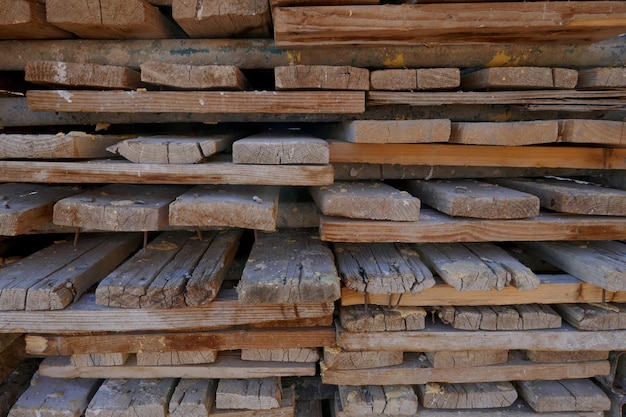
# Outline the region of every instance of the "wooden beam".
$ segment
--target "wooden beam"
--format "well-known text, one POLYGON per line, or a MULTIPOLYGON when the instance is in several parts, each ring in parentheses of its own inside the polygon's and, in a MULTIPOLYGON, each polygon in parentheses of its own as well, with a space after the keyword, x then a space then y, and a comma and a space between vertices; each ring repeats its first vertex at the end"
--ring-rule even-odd
POLYGON ((195 90, 243 90, 248 86, 248 82, 245 76, 238 67, 234 66, 220 65, 194 65, 173 64, 161 62, 149 61, 141 64, 141 81, 145 83, 182 89, 195 90))
POLYGON ((5 159, 69 159, 102 158, 110 156, 106 148, 122 140, 125 136, 115 135, 97 135, 74 131, 66 133, 50 134, 0 134, 0 158, 5 159))
POLYGON ((162 379, 109 379, 105 381, 92 398, 85 413, 85 417, 95 417, 103 415, 127 415, 165 417, 169 398, 176 387, 177 381, 171 377, 162 379))
POLYGON ((274 165, 315 164, 329 164, 329 151, 327 141, 310 135, 275 132, 270 132, 251 135, 234 142, 232 146, 232 163, 243 164, 274 165))
POLYGON ((417 385, 417 394, 425 408, 436 409, 485 409, 505 407, 511 406, 518 397, 517 391, 511 382, 496 382, 477 383, 443 383, 433 382, 422 385, 417 385))
POLYGON ((220 379, 217 387, 215 405, 217 409, 240 409, 267 410, 279 407, 282 399, 282 393, 279 378, 271 377, 262 378, 256 377, 248 379, 220 379))
POLYGON ((502 122, 496 123, 482 122, 457 122, 452 124, 451 136, 449 142, 454 143, 480 145, 519 146, 557 142, 559 138, 559 125, 557 121, 527 121, 525 122, 502 122))
POLYGON ((461 87, 465 90, 515 90, 538 89, 572 89, 576 87, 578 74, 576 70, 558 68, 534 67, 495 67, 491 68, 485 68, 466 74, 461 77, 461 87))
POLYGON ((343 410, 347 415, 358 416, 372 416, 381 415, 408 416, 415 415, 418 411, 418 400, 413 388, 409 385, 382 386, 379 384, 368 384, 368 386, 357 386, 357 384, 341 384, 338 388, 338 395, 341 399, 343 410))
POLYGON ((343 66, 301 65, 291 65, 287 66, 279 66, 274 69, 275 81, 276 90, 348 90, 365 91, 369 90, 369 70, 362 68, 343 66))
POLYGON ((324 347, 323 366, 326 369, 365 369, 389 366, 403 364, 403 352, 397 352, 376 351, 368 352, 349 352, 337 347, 324 347))
POLYGON ((274 347, 276 348, 264 349, 241 349, 241 359, 248 361, 264 361, 287 362, 298 362, 315 363, 319 362, 320 358, 319 352, 317 348, 292 348, 274 347))
POLYGON ((576 379, 574 380, 550 381, 520 381, 516 385, 521 396, 537 413, 573 411, 580 412, 601 410, 608 411, 611 407, 611 402, 603 390, 592 381, 588 379, 576 379))
MULTIPOLYGON (((485 349, 483 350, 449 351, 444 351, 424 352, 428 360, 433 368, 454 368, 459 367, 464 368, 469 367, 493 365, 507 363, 509 356, 508 350, 495 350, 485 349)), ((605 357, 598 360, 606 359, 605 357)))
POLYGON ((126 67, 85 63, 80 63, 53 61, 32 61, 26 64, 25 73, 25 80, 37 84, 60 87, 106 89, 137 89, 141 84, 141 77, 139 72, 126 67))
POLYGON ((45 5, 29 0, 2 0, 0 3, 0 8, 3 12, 0 17, 0 39, 61 39, 74 37, 71 33, 65 31, 47 22, 45 5))

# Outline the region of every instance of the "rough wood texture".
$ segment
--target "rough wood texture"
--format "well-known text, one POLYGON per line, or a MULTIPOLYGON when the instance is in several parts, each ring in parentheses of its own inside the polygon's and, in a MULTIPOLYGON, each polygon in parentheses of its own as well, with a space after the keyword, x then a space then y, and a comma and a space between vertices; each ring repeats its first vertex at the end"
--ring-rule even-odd
POLYGON ((626 133, 625 122, 617 121, 593 120, 581 119, 579 120, 573 119, 563 120, 559 122, 560 134, 560 140, 569 143, 590 143, 610 145, 622 145, 626 144, 626 133))
POLYGON ((170 205, 169 212, 169 224, 175 226, 233 227, 269 231, 276 230, 279 195, 280 189, 274 186, 219 185, 198 185, 175 199, 170 205))
POLYGON ((459 87, 461 82, 460 71, 458 68, 421 68, 417 69, 389 69, 370 71, 370 89, 375 90, 398 91, 428 90, 442 90, 453 89, 459 87))
POLYGON ((211 38, 244 37, 248 38, 261 37, 269 37, 271 33, 271 20, 269 4, 267 0, 239 0, 235 1, 229 0, 220 0, 208 2, 201 0, 172 0, 173 18, 191 38, 211 38))
POLYGON ((181 379, 178 383, 172 396, 169 402, 168 410, 171 417, 207 417, 214 403, 216 386, 216 381, 211 379, 181 379))
POLYGON ((559 138, 559 126, 558 121, 529 121, 527 122, 501 122, 497 123, 479 122, 457 122, 452 124, 451 136, 449 141, 453 143, 479 145, 517 146, 557 142, 559 138))
MULTIPOLYGON (((295 417, 295 408, 301 403, 300 398, 296 402, 296 391, 290 388, 283 388, 282 401, 278 408, 260 410, 248 409, 250 410, 238 409, 218 409, 214 405, 209 414, 210 416, 221 417, 295 417)), ((298 417, 316 417, 310 414, 306 414, 298 417)), ((302 377, 297 378, 301 379, 302 377)))
POLYGON ((626 216, 626 191, 597 186, 596 184, 583 183, 571 180, 564 180, 553 178, 539 178, 535 179, 515 178, 492 180, 499 185, 535 195, 540 199, 541 206, 553 210, 568 213, 593 215, 626 216))
POLYGON ((342 280, 343 285, 356 291, 369 294, 386 294, 411 293, 416 294, 435 285, 435 281, 432 274, 421 259, 419 254, 411 246, 404 244, 380 243, 365 244, 351 243, 337 243, 333 245, 338 272, 342 280))
POLYGON ((73 35, 47 22, 45 5, 31 0, 2 0, 0 3, 0 9, 2 12, 0 15, 0 39, 62 39, 71 37, 73 35))
POLYGON ((561 317, 549 306, 543 305, 530 304, 528 305, 504 306, 454 307, 450 306, 440 308, 438 314, 444 323, 451 324, 455 329, 468 330, 532 330, 541 329, 560 328, 562 323, 561 317))
POLYGON ((143 137, 125 140, 108 147, 106 151, 122 156, 132 162, 136 163, 159 164, 191 164, 203 162, 207 157, 227 149, 235 139, 234 135, 223 134, 218 134, 201 137, 180 136, 157 136, 143 137))
POLYGON ((199 351, 181 351, 183 350, 168 352, 136 352, 136 362, 138 366, 170 366, 196 364, 208 364, 213 363, 216 361, 218 353, 216 350, 207 350, 206 349, 199 351))
POLYGON ((50 186, 44 185, 17 183, 5 183, 0 186, 0 235, 11 236, 21 235, 33 229, 46 224, 52 221, 53 205, 59 200, 79 192, 80 188, 74 187, 50 186))
POLYGON ((578 74, 576 70, 559 68, 531 67, 493 67, 480 70, 461 76, 461 86, 464 90, 517 89, 548 89, 552 88, 567 89, 572 89, 576 87, 578 74))
POLYGON ((598 68, 583 69, 578 71, 578 82, 575 88, 589 88, 593 89, 614 88, 621 88, 626 87, 626 68, 608 68, 596 67, 598 68))
POLYGON ((459 87, 461 82, 460 70, 457 68, 419 68, 416 70, 417 82, 417 90, 436 90, 453 89, 459 87))
POLYGON ((518 397, 517 392, 511 382, 492 382, 490 383, 456 384, 444 383, 430 383, 422 385, 417 385, 417 394, 422 404, 425 408, 447 409, 483 409, 507 407, 512 405, 518 397))
POLYGON ((573 351, 571 352, 557 351, 529 350, 524 352, 528 359, 534 362, 575 362, 588 361, 607 360, 609 357, 609 351, 573 351))
POLYGON ((267 233, 259 234, 253 247, 237 288, 239 300, 242 304, 280 304, 310 302, 331 302, 340 298, 340 284, 332 253, 324 242, 307 230, 286 230, 271 234, 267 233))
POLYGON ((257 134, 235 141, 232 146, 232 163, 239 164, 278 165, 301 164, 329 164, 329 148, 327 142, 322 139, 306 135, 297 135, 289 133, 272 133, 257 134))
POLYGON ((590 411, 609 410, 611 403, 608 397, 604 393, 601 388, 588 379, 572 379, 574 380, 550 381, 527 381, 517 382, 517 386, 520 396, 537 412, 584 411, 590 411))
POLYGON ((55 135, 49 134, 0 134, 0 159, 68 159, 101 158, 109 156, 106 147, 113 145, 125 137, 114 135, 95 135, 82 132, 68 132, 67 134, 61 133, 55 135))
POLYGON ((465 4, 462 11, 455 4, 409 4, 377 6, 340 6, 278 7, 273 10, 274 33, 277 46, 281 48, 292 48, 300 46, 376 45, 407 45, 419 42, 446 42, 461 41, 496 42, 561 41, 576 40, 595 41, 612 37, 622 32, 626 11, 625 7, 617 7, 609 2, 594 2, 593 6, 585 2, 571 2, 567 4, 547 4, 545 8, 538 8, 534 5, 513 2, 486 5, 479 3, 465 4), (441 16, 449 16, 444 26, 441 21, 441 16), (559 36, 553 37, 553 30, 558 30, 559 36), (602 21, 602 28, 598 29, 598 23, 602 21))
POLYGON ((71 357, 71 365, 79 367, 92 366, 118 366, 123 365, 128 358, 129 353, 89 353, 85 354, 73 354, 71 357))
POLYGON ((227 231, 205 233, 201 240, 194 236, 189 232, 171 232, 161 234, 151 242, 147 246, 102 280, 96 291, 96 303, 107 306, 129 308, 181 308, 187 306, 196 306, 207 305, 215 299, 236 252, 241 234, 237 229, 227 231))
POLYGON ((275 80, 275 85, 277 90, 360 90, 365 91, 369 90, 370 76, 368 69, 344 66, 299 65, 291 65, 289 66, 282 66, 274 68, 275 80))
POLYGON ((145 112, 152 113, 194 113, 198 114, 219 113, 305 114, 310 113, 332 114, 343 113, 362 113, 365 109, 364 93, 359 91, 218 91, 97 91, 75 90, 32 90, 27 93, 27 105, 35 111, 70 112, 129 113, 145 112))
POLYGON ((255 378, 252 379, 221 379, 218 384, 215 404, 217 409, 248 409, 263 410, 277 408, 281 405, 282 393, 279 378, 265 378, 261 379, 255 378))
POLYGON ((571 325, 580 330, 601 330, 622 329, 626 329, 626 305, 613 303, 609 304, 557 304, 552 307, 571 325))
POLYGON ((323 361, 325 369, 365 369, 398 365, 403 363, 403 352, 389 352, 381 351, 359 352, 353 352, 345 351, 337 347, 324 347, 324 352, 323 361))
POLYGON ((419 120, 356 120, 334 125, 325 133, 329 137, 355 143, 423 143, 446 142, 450 139, 451 123, 449 119, 421 119, 419 120))
POLYGON ((388 386, 373 385, 365 386, 353 386, 339 385, 338 391, 344 411, 347 415, 360 416, 365 416, 383 414, 397 416, 414 416, 418 411, 418 399, 412 387, 404 385, 388 386))
POLYGON ((141 0, 109 0, 105 1, 99 0, 89 0, 78 3, 67 0, 46 0, 46 15, 49 22, 67 31, 75 34, 82 38, 93 39, 157 39, 175 37, 176 29, 157 8, 141 0))
POLYGON ((538 216, 539 212, 539 199, 531 194, 521 192, 472 179, 462 180, 411 180, 406 183, 406 188, 424 203, 429 205, 436 209, 452 216, 494 219, 514 219, 538 216))
POLYGON ((168 224, 168 207, 173 200, 188 189, 188 187, 180 186, 112 184, 100 188, 63 199, 56 203, 54 207, 53 220, 54 224, 60 225, 95 230, 126 231, 153 231, 160 230, 168 224))
POLYGON ((426 310, 420 307, 393 307, 371 306, 362 305, 360 306, 342 306, 340 310, 340 321, 343 328, 350 332, 377 332, 381 331, 396 332, 421 330, 425 328, 425 322, 426 310))
POLYGON ((241 359, 245 361, 261 361, 284 362, 292 362, 317 363, 320 358, 318 350, 315 348, 276 348, 272 349, 242 349, 241 354, 241 359))
POLYGON ((194 65, 172 64, 161 62, 149 61, 141 64, 141 81, 145 83, 188 90, 243 90, 249 85, 245 76, 238 67, 225 65, 194 65))
POLYGON ((169 400, 176 387, 176 380, 172 378, 162 379, 110 379, 106 380, 92 399, 84 417, 92 417, 139 416, 167 417, 169 400))
POLYGON ((486 349, 482 350, 447 351, 424 352, 433 368, 445 368, 485 366, 506 363, 509 357, 508 350, 493 350, 486 349))
POLYGON ((614 241, 601 241, 597 242, 531 242, 519 244, 522 248, 560 268, 583 281, 599 286, 610 291, 619 291, 626 290, 626 244, 614 241))
POLYGON ((53 61, 34 61, 28 63, 25 68, 25 80, 37 84, 52 86, 84 88, 105 89, 137 89, 141 84, 141 77, 139 72, 126 67, 85 63, 80 63, 53 61))
POLYGON ((317 187, 311 187, 309 191, 323 215, 365 219, 399 221, 419 221, 420 200, 405 191, 401 191, 391 186, 381 182, 336 182, 332 185, 317 187))

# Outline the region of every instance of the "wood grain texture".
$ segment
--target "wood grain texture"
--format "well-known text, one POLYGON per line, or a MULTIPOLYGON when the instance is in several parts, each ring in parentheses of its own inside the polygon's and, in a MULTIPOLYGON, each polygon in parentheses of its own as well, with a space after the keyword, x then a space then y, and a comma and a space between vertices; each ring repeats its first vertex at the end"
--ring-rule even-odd
POLYGON ((97 135, 74 131, 66 133, 50 134, 0 134, 0 158, 5 159, 68 159, 101 158, 109 156, 106 150, 107 146, 113 145, 126 137, 117 135, 97 135))
MULTIPOLYGON (((507 362, 509 357, 508 350, 494 350, 485 349, 481 350, 451 351, 445 351, 423 352, 433 368, 454 368, 458 367, 462 368, 469 367, 493 365, 501 364, 507 362)), ((600 360, 606 358, 601 358, 593 360, 600 360)))
POLYGON ((517 391, 512 383, 508 382, 464 383, 465 384, 435 383, 430 383, 416 386, 419 399, 425 408, 444 409, 483 409, 507 407, 512 405, 518 397, 517 391))
POLYGON ((369 83, 370 74, 368 69, 344 66, 301 65, 291 65, 289 66, 282 66, 274 68, 275 80, 275 85, 277 90, 350 90, 365 91, 369 90, 370 81, 369 83))
POLYGON ((416 69, 387 69, 370 71, 370 90, 396 91, 424 91, 448 90, 460 87, 461 80, 460 70, 457 68, 420 68, 416 69))
POLYGON ((243 90, 248 86, 248 82, 245 76, 238 67, 225 65, 194 65, 172 64, 161 62, 149 61, 141 64, 141 81, 150 84, 188 90, 243 90))
POLYGON ((518 146, 557 142, 559 138, 559 125, 557 121, 529 121, 527 122, 502 122, 496 123, 482 122, 457 122, 452 124, 451 136, 449 141, 452 143, 480 145, 518 146))
POLYGON ((74 37, 71 33, 65 31, 47 22, 45 5, 40 3, 28 0, 3 0, 0 3, 0 31, 0 39, 4 40, 9 39, 62 39, 74 37))
POLYGON ((157 379, 153 378, 140 379, 118 378, 112 378, 105 381, 95 394, 86 412, 85 417, 128 415, 143 416, 166 417, 167 413, 169 398, 172 394, 176 386, 176 380, 172 378, 157 379))
POLYGON ((322 139, 313 136, 288 133, 271 132, 252 135, 234 142, 232 146, 232 162, 238 164, 281 165, 298 164, 329 164, 329 153, 328 144, 322 139))
POLYGON ((370 352, 349 352, 337 347, 324 347, 323 366, 327 369, 365 369, 397 365, 403 363, 403 352, 398 352, 372 351, 370 352))
POLYGON ((343 140, 355 143, 423 143, 446 142, 449 140, 451 131, 451 122, 447 119, 421 119, 419 120, 356 120, 339 124, 332 125, 330 129, 324 133, 330 138, 343 140))
MULTIPOLYGON (((299 398, 296 401, 296 391, 290 388, 283 388, 283 392, 281 404, 277 408, 260 410, 248 409, 249 410, 239 409, 219 409, 214 406, 210 411, 209 415, 219 417, 289 417, 300 416, 300 414, 295 414, 298 404, 302 403, 299 398)), ((313 415, 309 414, 305 414, 306 417, 316 417, 313 415)), ((299 380, 305 377, 297 377, 299 380)), ((316 411, 314 409, 310 411, 316 411)))
POLYGON ((53 61, 30 61, 25 68, 25 80, 37 84, 51 86, 77 88, 112 89, 135 89, 141 86, 141 77, 139 72, 126 67, 93 64, 87 63, 80 63, 53 61))
POLYGON ((174 366, 181 365, 202 364, 215 363, 218 353, 216 350, 204 349, 206 350, 190 351, 160 352, 138 352, 135 354, 137 366, 174 366))
POLYGON ((119 366, 124 364, 130 354, 126 353, 88 353, 86 354, 73 354, 71 357, 70 362, 72 366, 119 366))
POLYGON ((217 409, 244 409, 267 410, 279 407, 282 400, 282 393, 279 378, 268 377, 268 378, 234 379, 221 379, 218 384, 217 388, 215 404, 217 409))
POLYGON ((216 386, 217 382, 211 379, 181 379, 178 383, 169 401, 168 412, 171 417, 198 417, 207 416, 214 403, 216 386))
POLYGON ((466 74, 461 77, 461 87, 465 90, 506 90, 547 89, 555 88, 566 89, 572 89, 576 87, 577 79, 578 74, 576 70, 559 68, 533 67, 495 67, 493 68, 485 68, 466 74))
POLYGON ((578 120, 574 119, 564 120, 559 122, 560 132, 560 140, 569 143, 591 143, 609 145, 622 145, 626 144, 626 135, 625 122, 582 119, 578 120))
POLYGON ((555 310, 570 324, 576 328, 582 330, 599 330, 622 329, 626 328, 626 309, 624 305, 615 303, 607 304, 558 304, 554 306, 555 310))
POLYGON ((247 361, 261 361, 284 362, 292 362, 315 363, 319 362, 320 356, 317 348, 288 348, 276 347, 278 348, 266 349, 242 349, 241 354, 241 359, 247 361))
POLYGON ((609 398, 604 393, 601 388, 588 379, 571 379, 573 380, 553 381, 521 381, 516 384, 521 397, 538 413, 549 412, 576 411, 588 411, 609 410, 611 405, 609 398))
POLYGON ((568 352, 558 351, 528 350, 524 352, 528 359, 534 362, 575 362, 586 361, 605 360, 609 358, 609 352, 597 351, 572 351, 568 352))

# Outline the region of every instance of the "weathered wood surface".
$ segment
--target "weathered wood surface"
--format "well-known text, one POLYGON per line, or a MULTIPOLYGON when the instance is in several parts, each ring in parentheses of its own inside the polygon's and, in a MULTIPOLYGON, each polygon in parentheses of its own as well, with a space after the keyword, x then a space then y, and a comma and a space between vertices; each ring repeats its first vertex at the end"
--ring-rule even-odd
POLYGON ((334 242, 405 242, 409 243, 452 242, 482 242, 527 241, 592 240, 623 239, 626 220, 622 217, 569 215, 565 214, 543 213, 536 217, 525 219, 497 220, 462 218, 456 218, 422 207, 420 211, 420 220, 416 222, 395 222, 340 218, 321 215, 320 221, 320 236, 322 240, 334 242), (501 233, 504 229, 508 233, 501 233))
POLYGON ((453 123, 449 142, 453 143, 478 145, 518 146, 557 142, 559 138, 559 125, 558 121, 547 120, 547 121, 505 122, 492 123, 486 122, 457 122, 453 123))
POLYGON ((145 112, 168 113, 194 113, 198 114, 215 113, 275 113, 294 114, 321 113, 362 113, 365 109, 364 93, 359 91, 194 91, 97 91, 75 90, 32 90, 27 93, 27 105, 34 111, 72 112, 127 113, 145 112))
POLYGON ((340 298, 340 284, 332 253, 326 244, 310 231, 304 230, 285 230, 273 234, 267 233, 259 234, 251 251, 237 288, 239 300, 242 304, 282 304, 316 302, 331 302, 340 298))
POLYGON ((575 88, 583 88, 581 89, 589 88, 593 89, 614 88, 621 88, 626 87, 626 68, 607 68, 597 67, 595 68, 583 69, 578 71, 578 82, 575 88))
POLYGON ((573 380, 551 381, 521 381, 516 383, 520 396, 537 412, 584 411, 605 411, 610 409, 611 403, 609 399, 601 388, 588 379, 571 379, 573 380))
POLYGON ((403 363, 403 352, 369 351, 371 352, 353 352, 345 351, 337 347, 324 347, 323 366, 327 369, 365 369, 389 366, 398 365, 403 363))
POLYGON ((570 378, 587 378, 606 374, 610 366, 609 361, 598 361, 561 364, 551 363, 543 363, 539 364, 520 359, 511 359, 505 364, 459 368, 433 368, 425 361, 420 361, 416 354, 405 354, 405 360, 403 364, 389 367, 366 369, 353 369, 347 370, 322 368, 322 382, 326 384, 345 385, 404 385, 425 384, 430 382, 449 383, 473 383, 521 380, 554 380, 570 378))
POLYGON ((88 353, 84 354, 73 354, 70 359, 71 366, 78 366, 82 367, 91 366, 118 366, 123 365, 128 358, 129 353, 88 353))
POLYGON ((403 385, 389 386, 374 385, 373 384, 366 386, 355 386, 339 385, 338 392, 344 411, 347 415, 360 416, 367 416, 381 414, 397 416, 414 416, 418 411, 418 400, 416 395, 411 386, 403 385))
POLYGON ((317 363, 320 358, 317 348, 280 348, 264 349, 242 349, 241 354, 241 359, 245 361, 261 361, 284 362, 292 362, 317 363))
POLYGON ((198 351, 205 349, 219 350, 258 349, 271 349, 276 347, 276 340, 281 340, 281 346, 286 349, 297 348, 312 348, 333 345, 335 340, 334 335, 334 327, 326 326, 294 327, 276 328, 278 327, 216 330, 207 332, 142 333, 133 333, 94 335, 89 334, 71 335, 36 335, 30 334, 26 336, 26 352, 33 355, 44 356, 105 353, 114 351, 135 353, 141 351, 145 353, 159 352, 198 351))
POLYGON ((206 350, 190 351, 183 351, 181 350, 169 352, 136 352, 136 364, 139 366, 170 366, 213 363, 216 361, 218 353, 216 350, 206 350))
POLYGON ((0 158, 5 159, 68 159, 101 158, 110 156, 106 148, 122 140, 124 136, 110 135, 97 135, 71 131, 67 133, 51 134, 0 134, 0 158))
POLYGON ((405 221, 419 221, 420 200, 407 192, 399 190, 387 184, 380 182, 336 182, 331 185, 309 188, 311 194, 323 215, 376 220, 405 221))
POLYGON ((538 216, 539 212, 539 199, 533 195, 476 180, 464 179, 457 180, 410 180, 405 185, 406 189, 412 194, 416 196, 423 202, 442 212, 452 216, 494 219, 514 219, 538 216))
POLYGON ((223 134, 194 137, 190 136, 160 136, 140 137, 121 141, 108 147, 106 151, 122 156, 128 160, 135 163, 158 164, 191 164, 203 162, 210 156, 227 149, 235 139, 235 135, 223 134))
POLYGON ((383 331, 392 332, 421 330, 425 328, 425 324, 426 310, 420 307, 393 307, 371 306, 362 305, 360 306, 342 306, 339 312, 340 321, 343 328, 350 332, 378 332, 383 331))
POLYGON ((451 125, 450 119, 421 119, 419 120, 356 120, 339 124, 332 125, 328 131, 324 131, 325 135, 331 138, 343 140, 355 143, 423 143, 446 142, 450 139, 451 125))
POLYGON ((76 300, 93 285, 105 276, 134 251, 140 244, 140 236, 136 234, 126 234, 122 235, 100 235, 83 237, 75 248, 71 242, 61 241, 7 266, 0 270, 0 310, 58 310, 66 307, 76 300))
POLYGON ((135 89, 141 86, 141 78, 140 73, 127 67, 82 63, 54 61, 30 61, 25 68, 25 80, 37 84, 49 86, 103 89, 135 89))
POLYGON ((370 89, 375 90, 398 91, 428 90, 443 90, 459 88, 461 80, 459 68, 419 68, 417 69, 389 69, 370 71, 370 89))
POLYGON ((270 10, 268 0, 240 1, 219 0, 206 3, 202 0, 187 1, 183 0, 172 0, 173 18, 191 38, 196 38, 257 37, 271 37, 271 21, 270 10))
POLYGON ((511 382, 488 382, 486 383, 467 383, 463 384, 447 383, 429 383, 422 385, 416 385, 416 391, 421 403, 425 408, 446 409, 483 409, 507 407, 512 405, 518 397, 517 391, 511 382))
POLYGON ((213 405, 215 399, 216 381, 211 379, 181 379, 178 383, 169 401, 168 412, 171 417, 200 417, 207 416, 213 405))
POLYGON ((622 329, 626 329, 626 305, 614 303, 606 304, 596 303, 598 304, 557 304, 552 307, 571 325, 580 330, 601 330, 622 329))
POLYGON ((177 33, 174 25, 155 7, 141 0, 124 1, 120 0, 111 0, 101 4, 98 0, 91 0, 78 3, 66 0, 46 0, 46 15, 49 22, 67 31, 75 34, 82 38, 93 39, 156 39, 174 37, 177 33))
POLYGON ((451 306, 439 308, 438 315, 444 323, 452 325, 455 329, 468 330, 530 330, 560 328, 563 320, 550 306, 535 304, 525 304, 527 305, 500 306, 455 307, 451 306))
POLYGON ((79 187, 65 186, 55 186, 21 183, 5 183, 0 186, 0 235, 14 236, 23 234, 29 231, 52 221, 53 206, 57 201, 81 191, 79 187))
POLYGON ((609 352, 607 351, 561 351, 526 350, 525 354, 528 359, 534 362, 573 362, 590 361, 605 360, 609 359, 609 352))
POLYGON ((370 82, 370 75, 369 70, 362 68, 343 66, 299 65, 291 65, 287 66, 279 66, 274 69, 275 81, 276 90, 350 90, 365 91, 369 90, 370 82))
POLYGON ((508 350, 491 350, 487 348, 482 350, 450 351, 445 351, 423 352, 433 368, 444 368, 469 367, 493 365, 505 363, 508 361, 508 350))
POLYGON ((130 357, 124 366, 86 367, 71 367, 68 357, 47 357, 40 366, 40 375, 58 378, 88 378, 92 377, 105 378, 201 378, 205 379, 228 378, 259 378, 289 376, 312 376, 316 374, 316 365, 312 363, 262 362, 242 361, 237 353, 233 354, 222 352, 214 363, 210 364, 177 365, 167 366, 138 366, 134 357, 130 357))
POLYGON ((73 35, 47 22, 45 5, 29 0, 3 0, 0 4, 0 8, 2 11, 0 18, 0 39, 58 39, 71 38, 73 35))
MULTIPOLYGON (((296 391, 290 388, 283 388, 282 400, 278 408, 260 410, 248 409, 219 409, 214 406, 210 411, 209 415, 219 417, 295 417, 295 408, 301 403, 300 398, 296 399, 296 391)), ((316 415, 306 414, 297 416, 301 417, 314 417, 316 415)), ((298 377, 299 380, 304 377, 298 377)))
POLYGON ((31 383, 29 387, 9 412, 8 416, 13 417, 29 417, 35 415, 42 415, 53 417, 73 417, 83 415, 92 397, 102 382, 97 379, 83 379, 63 380, 52 378, 40 377, 36 377, 31 383))
POLYGON ((248 82, 245 76, 238 67, 225 65, 194 65, 172 64, 161 62, 149 61, 141 64, 141 81, 145 83, 162 86, 188 90, 244 90, 248 86, 248 82))
POLYGON ((234 142, 232 146, 232 163, 239 164, 279 165, 300 164, 329 164, 329 145, 322 139, 307 135, 299 135, 288 133, 271 132, 252 135, 234 142))
POLYGON ((622 145, 626 144, 626 131, 625 127, 626 123, 621 121, 594 120, 584 119, 568 119, 559 122, 560 138, 561 142, 574 143, 591 143, 609 145, 622 145))
POLYGON ((269 378, 237 379, 221 379, 218 384, 215 404, 217 409, 246 409, 267 410, 279 407, 282 399, 282 395, 279 378, 269 378))
POLYGON ((276 230, 277 217, 280 188, 275 186, 233 185, 198 185, 178 197, 169 205, 169 224, 173 226, 233 227, 269 231, 276 230))
POLYGON ((572 180, 564 180, 553 178, 539 178, 535 179, 517 178, 503 178, 492 180, 497 184, 537 196, 540 200, 542 207, 561 212, 579 214, 617 216, 626 216, 626 191, 618 190, 572 180))
POLYGON ((583 281, 596 285, 610 291, 621 291, 626 289, 626 244, 615 241, 609 241, 587 242, 580 241, 576 242, 527 242, 519 244, 522 248, 560 268, 583 281))
POLYGON ((85 417, 112 416, 143 416, 166 417, 169 404, 169 400, 178 382, 174 378, 155 379, 137 379, 115 378, 106 380, 95 394, 86 411, 85 417))
POLYGON ((361 244, 355 243, 335 243, 333 247, 338 272, 344 286, 361 293, 374 294, 388 294, 409 293, 416 294, 435 285, 435 281, 431 272, 426 266, 417 251, 411 246, 404 244, 382 243, 361 244))
POLYGON ((562 89, 572 89, 576 87, 578 76, 578 72, 572 69, 537 67, 495 67, 491 68, 485 68, 466 74, 461 77, 461 87, 465 90, 504 90, 549 89, 553 88, 562 89))
POLYGON ((377 6, 352 6, 281 7, 273 9, 274 37, 279 48, 350 45, 408 45, 420 42, 449 42, 460 41, 497 42, 596 41, 609 38, 622 33, 626 9, 607 2, 595 2, 592 6, 585 2, 576 2, 568 4, 548 4, 545 9, 532 4, 514 3, 491 5, 476 3, 463 5, 463 11, 453 4, 409 4, 377 6), (441 22, 441 16, 449 16, 444 26, 441 22), (555 30, 559 31, 557 38, 552 34, 555 30), (597 28, 598 23, 602 21, 602 29, 597 28))

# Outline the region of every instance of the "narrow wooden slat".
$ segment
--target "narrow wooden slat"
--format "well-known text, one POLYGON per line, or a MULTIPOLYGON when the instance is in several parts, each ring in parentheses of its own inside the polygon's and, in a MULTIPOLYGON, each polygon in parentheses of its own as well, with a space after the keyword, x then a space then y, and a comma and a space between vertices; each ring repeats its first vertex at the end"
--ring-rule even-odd
POLYGON ((331 126, 329 130, 323 133, 334 139, 338 139, 356 143, 422 143, 445 142, 449 141, 451 130, 451 122, 447 119, 422 119, 418 120, 357 120, 331 126))
POLYGON ((151 61, 141 63, 141 81, 146 83, 163 86, 172 87, 180 89, 199 90, 244 90, 248 84, 246 77, 237 66, 217 65, 194 65, 173 64, 151 61))
POLYGON ((137 89, 141 84, 141 78, 139 72, 125 67, 84 63, 80 63, 53 61, 33 61, 26 64, 25 72, 25 80, 37 84, 52 86, 83 88, 110 89, 137 89))
POLYGON ((319 138, 307 135, 299 135, 288 133, 271 132, 252 135, 234 142, 232 148, 232 157, 233 163, 244 164, 275 165, 300 164, 329 164, 329 152, 327 142, 319 138))
POLYGON ((384 386, 369 384, 366 386, 354 386, 357 384, 349 384, 353 386, 341 385, 338 388, 338 395, 341 400, 344 412, 348 415, 359 416, 364 416, 381 415, 385 414, 397 416, 406 416, 415 415, 418 411, 418 399, 412 387, 407 385, 390 385, 384 386))
POLYGON ((343 66, 299 65, 292 65, 288 66, 282 66, 274 68, 275 80, 275 85, 277 90, 350 90, 365 91, 369 90, 370 78, 369 70, 362 68, 343 66))
POLYGON ((561 141, 571 143, 591 143, 609 145, 622 145, 626 144, 626 135, 625 122, 614 121, 579 119, 571 119, 569 120, 564 120, 559 123, 561 141))
POLYGON ((572 379, 574 380, 552 381, 521 381, 516 384, 521 397, 536 411, 540 413, 549 412, 578 411, 596 411, 600 410, 607 411, 611 408, 611 402, 601 388, 588 379, 572 379))
POLYGON ((461 87, 465 90, 489 90, 544 89, 559 88, 572 89, 576 86, 578 74, 576 70, 566 69, 557 69, 542 67, 495 67, 482 69, 463 75, 461 81, 461 87))
POLYGON ((73 35, 47 22, 45 5, 29 0, 2 0, 0 3, 0 9, 2 12, 0 15, 0 39, 58 39, 71 38, 73 35))
POLYGON ((517 122, 483 123, 461 122, 453 123, 451 133, 450 142, 463 144, 513 146, 528 145, 557 142, 559 138, 559 126, 557 121, 531 121, 527 122, 517 122))

